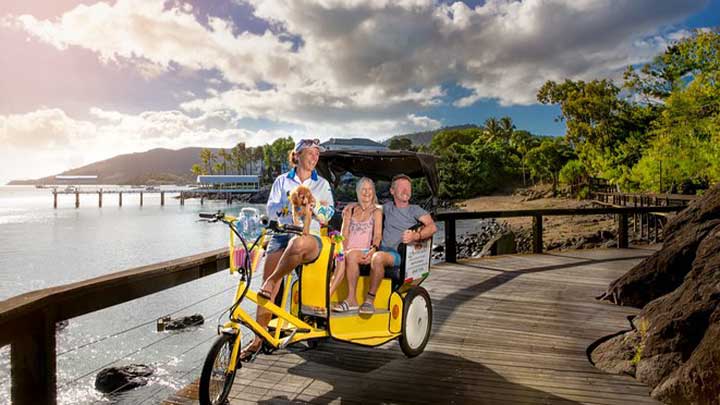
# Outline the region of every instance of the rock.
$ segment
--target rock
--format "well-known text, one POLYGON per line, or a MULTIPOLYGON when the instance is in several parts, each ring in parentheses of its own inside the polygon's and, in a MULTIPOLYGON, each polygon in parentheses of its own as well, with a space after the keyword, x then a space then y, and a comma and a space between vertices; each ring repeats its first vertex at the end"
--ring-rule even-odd
POLYGON ((492 256, 517 253, 516 252, 515 234, 509 230, 495 236, 486 243, 481 251, 480 256, 486 256, 490 255, 492 256))
POLYGON ((131 365, 120 367, 111 367, 103 369, 96 376, 95 389, 103 393, 111 393, 125 391, 146 385, 148 381, 147 377, 151 375, 154 370, 149 366, 138 364, 131 364, 131 365))
MULTIPOLYGON (((636 360, 636 377, 652 388, 651 397, 669 404, 720 404, 720 192, 717 186, 671 222, 673 234, 667 234, 667 241, 662 250, 631 270, 629 274, 613 282, 609 291, 619 303, 640 304, 665 290, 671 290, 648 302, 633 321, 635 331, 641 338, 636 360)), ((597 356, 619 362, 627 359, 626 351, 616 348, 604 348, 597 356)), ((595 357, 600 345, 590 356, 595 357)))
POLYGON ((202 325, 204 322, 204 317, 200 314, 196 314, 176 319, 165 322, 164 330, 179 330, 194 326, 202 325))
POLYGON ((604 371, 614 374, 625 374, 635 376, 636 364, 633 360, 639 350, 641 339, 637 331, 632 330, 618 335, 600 344, 591 352, 591 359, 595 366, 604 371))
POLYGON ((623 276, 612 283, 603 297, 617 304, 642 307, 651 301, 676 289, 683 281, 686 275, 690 270, 696 254, 697 247, 712 229, 720 223, 720 184, 716 186, 668 222, 665 228, 665 241, 662 249, 636 266, 623 276))

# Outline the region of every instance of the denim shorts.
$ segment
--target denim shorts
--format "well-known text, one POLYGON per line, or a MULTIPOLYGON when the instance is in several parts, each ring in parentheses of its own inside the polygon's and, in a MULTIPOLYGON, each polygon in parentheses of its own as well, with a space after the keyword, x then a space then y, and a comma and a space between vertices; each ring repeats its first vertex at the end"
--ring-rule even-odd
MULTIPOLYGON (((296 235, 284 234, 276 234, 271 237, 266 249, 266 253, 272 253, 280 250, 284 250, 288 245, 291 238, 296 235)), ((322 242, 320 237, 316 235, 309 235, 314 237, 317 243, 319 252, 323 251, 322 250, 322 242)))
POLYGON ((393 266, 398 268, 401 264, 401 257, 398 251, 394 249, 382 246, 380 246, 380 251, 386 252, 391 254, 393 257, 394 261, 393 266))

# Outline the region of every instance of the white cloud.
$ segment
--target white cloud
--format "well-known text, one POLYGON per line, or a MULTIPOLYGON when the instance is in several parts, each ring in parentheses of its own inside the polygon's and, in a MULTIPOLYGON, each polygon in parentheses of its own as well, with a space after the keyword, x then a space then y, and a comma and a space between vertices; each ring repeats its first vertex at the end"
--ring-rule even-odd
POLYGON ((380 136, 401 128, 420 129, 439 125, 438 121, 424 116, 423 109, 451 101, 456 107, 466 107, 482 99, 496 99, 502 105, 534 103, 536 91, 547 79, 617 77, 626 65, 648 60, 666 46, 667 41, 687 34, 682 31, 667 31, 667 27, 705 4, 705 0, 672 1, 668 0, 491 0, 472 8, 461 2, 450 3, 427 0, 244 0, 253 6, 255 17, 266 21, 274 28, 259 34, 237 31, 231 21, 209 16, 207 25, 200 24, 187 3, 167 3, 163 0, 118 0, 112 4, 98 3, 78 6, 55 19, 41 20, 29 15, 7 16, 1 21, 59 49, 79 47, 93 51, 106 63, 131 64, 149 78, 177 68, 218 72, 223 81, 211 77, 205 96, 194 97, 180 105, 181 111, 148 112, 137 116, 110 116, 109 112, 95 111, 96 118, 107 121, 132 138, 175 141, 184 134, 215 133, 216 138, 233 129, 221 128, 223 123, 242 118, 264 119, 298 126, 308 131, 327 131, 326 136, 340 136, 351 133, 380 136), (451 100, 444 87, 455 83, 469 91, 469 95, 451 100), (221 126, 207 131, 194 130, 211 122, 221 126))

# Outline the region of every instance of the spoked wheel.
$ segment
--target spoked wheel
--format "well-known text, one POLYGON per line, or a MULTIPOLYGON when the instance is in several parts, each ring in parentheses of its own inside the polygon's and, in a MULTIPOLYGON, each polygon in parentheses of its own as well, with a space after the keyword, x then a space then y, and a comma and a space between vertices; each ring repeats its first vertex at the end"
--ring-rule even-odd
POLYGON ((414 357, 422 353, 429 339, 432 322, 432 307, 430 298, 428 293, 423 287, 416 287, 409 290, 403 301, 403 311, 402 332, 400 340, 400 345, 403 352, 407 357, 414 357))
POLYGON ((222 334, 216 339, 209 352, 205 360, 202 371, 199 384, 199 400, 201 405, 217 405, 226 403, 235 377, 237 368, 242 367, 238 361, 235 371, 229 372, 227 370, 229 365, 234 342, 237 337, 229 334, 222 334))

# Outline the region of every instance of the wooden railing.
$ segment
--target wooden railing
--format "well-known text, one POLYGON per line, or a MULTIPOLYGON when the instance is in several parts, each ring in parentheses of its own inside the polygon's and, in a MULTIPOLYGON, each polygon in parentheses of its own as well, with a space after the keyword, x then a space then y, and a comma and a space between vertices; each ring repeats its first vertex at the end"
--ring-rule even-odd
POLYGON ((625 207, 580 208, 574 209, 558 208, 523 210, 483 211, 467 212, 469 211, 443 212, 435 215, 436 221, 445 221, 445 262, 457 262, 456 221, 461 220, 520 217, 533 217, 533 253, 542 253, 543 241, 543 217, 548 216, 600 215, 613 214, 618 215, 618 248, 628 248, 628 216, 633 214, 678 212, 685 208, 685 204, 681 206, 659 206, 625 207))
POLYGON ((214 251, 141 267, 71 284, 31 292, 0 302, 0 347, 11 344, 11 396, 13 404, 56 404, 56 323, 65 320, 120 304, 198 279, 228 268, 229 262, 227 248, 214 251))

